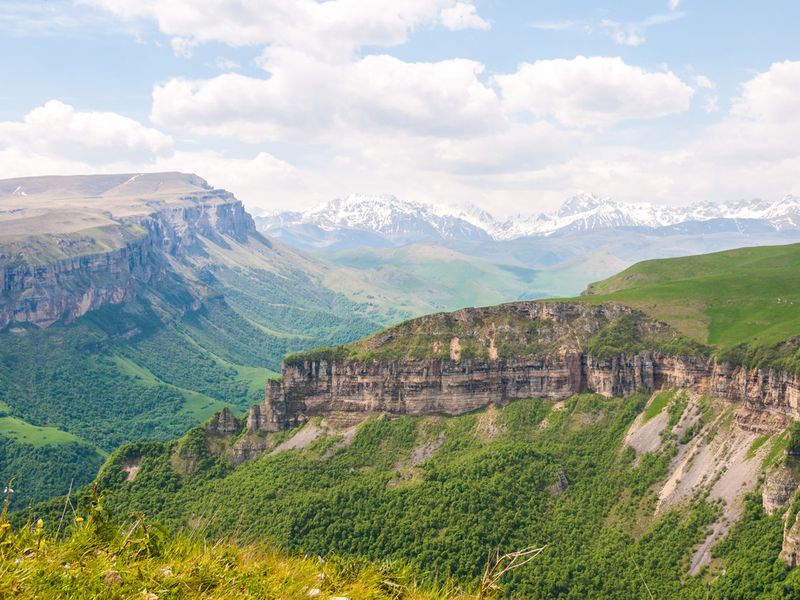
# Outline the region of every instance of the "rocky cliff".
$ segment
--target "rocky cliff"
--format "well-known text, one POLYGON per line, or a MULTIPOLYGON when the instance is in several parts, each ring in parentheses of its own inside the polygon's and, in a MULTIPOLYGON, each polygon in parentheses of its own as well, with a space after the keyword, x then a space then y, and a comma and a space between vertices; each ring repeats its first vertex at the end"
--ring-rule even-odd
POLYGON ((56 192, 35 187, 40 178, 13 180, 16 187, 23 190, 26 184, 32 191, 30 195, 0 198, 0 249, 0 330, 12 323, 28 322, 44 328, 58 320, 70 321, 106 304, 121 303, 136 295, 137 284, 157 280, 187 256, 202 254, 205 240, 227 246, 226 237, 240 242, 255 234, 254 222, 241 203, 228 192, 211 188, 197 176, 177 174, 149 174, 140 176, 87 176, 56 192), (67 207, 62 214, 39 216, 36 207, 43 202, 58 205, 60 201, 67 207), (99 191, 93 186, 91 196, 86 190, 95 179, 108 182, 99 191), (59 219, 59 231, 47 231, 51 220, 59 219))
MULTIPOLYGON (((621 305, 590 305, 577 302, 525 302, 421 318, 343 348, 286 358, 281 380, 268 382, 264 403, 251 408, 247 422, 249 431, 276 431, 300 424, 313 416, 335 412, 458 415, 487 405, 522 398, 537 397, 560 400, 586 390, 609 396, 626 396, 637 391, 684 388, 735 402, 741 402, 754 411, 767 411, 800 419, 800 380, 794 375, 759 369, 745 369, 719 363, 700 347, 692 346, 666 325, 648 319, 642 314, 621 305), (416 336, 428 349, 406 346, 416 336), (627 336, 621 345, 614 343, 622 335, 627 336)), ((751 419, 746 424, 751 428, 759 425, 751 419)))

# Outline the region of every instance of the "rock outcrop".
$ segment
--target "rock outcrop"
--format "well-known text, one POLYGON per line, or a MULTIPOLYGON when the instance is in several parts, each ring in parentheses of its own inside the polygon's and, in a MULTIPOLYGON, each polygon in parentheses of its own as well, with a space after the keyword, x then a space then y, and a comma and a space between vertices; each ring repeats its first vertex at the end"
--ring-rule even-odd
POLYGON ((788 457, 781 465, 772 469, 766 474, 762 490, 762 502, 765 512, 770 515, 786 507, 790 502, 800 484, 800 465, 796 458, 788 457))
POLYGON ((215 414, 206 427, 208 432, 215 435, 228 436, 237 434, 239 430, 239 425, 236 420, 231 409, 226 406, 223 410, 215 414))
POLYGON ((787 521, 785 525, 783 543, 780 558, 791 567, 796 567, 800 561, 800 519, 798 514, 791 522, 787 521))
MULTIPOLYGON (((201 253, 204 239, 226 246, 224 236, 242 242, 250 235, 256 235, 254 222, 241 203, 227 191, 214 189, 195 176, 176 174, 141 175, 139 181, 160 177, 182 185, 174 195, 160 194, 133 196, 114 214, 104 209, 104 196, 82 199, 90 216, 102 212, 105 222, 98 227, 82 227, 79 221, 70 229, 49 235, 43 242, 33 229, 22 235, 0 236, 0 330, 10 323, 31 323, 44 328, 59 320, 69 322, 106 304, 118 304, 134 298, 139 285, 157 281, 183 257, 201 253)), ((27 197, 17 202, 27 202, 27 197)))
MULTIPOLYGON (((284 363, 281 380, 268 382, 264 403, 251 408, 247 424, 249 431, 276 431, 298 425, 312 416, 335 412, 384 413, 403 415, 461 414, 495 403, 533 397, 560 400, 588 390, 608 397, 629 395, 637 391, 683 388, 734 402, 741 402, 753 412, 765 411, 800 419, 800 380, 793 375, 766 370, 734 368, 700 354, 676 356, 655 349, 598 356, 591 352, 594 338, 626 315, 638 317, 638 329, 665 335, 669 326, 648 320, 631 309, 617 305, 585 305, 578 302, 520 302, 493 308, 458 311, 452 318, 467 324, 472 338, 490 335, 504 326, 489 322, 511 312, 515 320, 510 336, 533 332, 521 347, 549 350, 545 352, 490 358, 461 357, 460 361, 448 357, 353 360, 349 358, 325 357, 289 361, 284 363), (531 328, 521 323, 520 318, 530 320, 531 328)), ((390 330, 363 341, 362 347, 379 350, 397 340, 397 331, 390 330)), ((432 328, 423 329, 415 321, 405 327, 427 336, 432 328)), ((431 355, 443 344, 434 340, 431 355)), ((487 347, 493 346, 494 337, 481 343, 487 347)), ((463 333, 459 341, 463 348, 466 339, 463 333)))

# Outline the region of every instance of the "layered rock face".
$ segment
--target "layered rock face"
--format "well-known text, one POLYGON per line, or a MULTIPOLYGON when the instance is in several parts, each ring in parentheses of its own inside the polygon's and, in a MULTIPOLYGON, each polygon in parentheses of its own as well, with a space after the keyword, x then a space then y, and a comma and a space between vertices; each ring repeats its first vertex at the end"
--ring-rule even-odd
MULTIPOLYGON (((490 404, 531 397, 561 400, 587 390, 609 397, 628 395, 640 390, 685 388, 731 401, 742 401, 752 410, 776 412, 800 419, 800 381, 794 376, 759 370, 734 369, 702 356, 672 356, 653 350, 599 357, 583 350, 603 327, 635 311, 616 305, 589 306, 578 303, 524 303, 506 304, 500 309, 531 319, 551 350, 546 354, 532 354, 501 358, 466 358, 380 359, 362 360, 323 358, 290 362, 283 367, 282 380, 268 382, 264 403, 251 408, 247 423, 250 431, 276 431, 294 426, 313 416, 331 412, 384 413, 403 415, 462 414, 490 404)), ((470 331, 479 336, 499 328, 490 322, 498 313, 485 312, 477 321, 474 315, 461 315, 474 327, 470 331)), ((392 335, 390 330, 364 342, 377 348, 391 341, 392 335)), ((643 322, 638 327, 663 333, 664 324, 643 322)), ((495 344, 493 338, 485 342, 490 348, 495 344)), ((437 349, 442 344, 434 340, 433 345, 437 349)), ((495 311, 499 309, 475 309, 479 311, 495 311)))
MULTIPOLYGON (((204 239, 226 246, 225 235, 240 242, 256 232, 254 222, 241 203, 228 192, 211 188, 199 177, 174 174, 140 176, 139 182, 160 177, 177 188, 174 193, 142 191, 120 200, 119 184, 105 195, 88 198, 69 199, 70 203, 81 203, 82 217, 91 223, 100 222, 100 226, 81 229, 80 219, 72 228, 50 234, 42 241, 35 231, 37 218, 45 228, 48 216, 19 219, 21 227, 29 228, 23 235, 5 236, 0 230, 0 330, 10 323, 31 323, 44 328, 61 319, 68 322, 104 305, 121 303, 135 296, 138 283, 149 283, 162 277, 175 261, 187 256, 201 253, 204 239), (112 211, 104 210, 108 203, 114 204, 112 211)), ((31 196, 32 207, 14 209, 11 213, 35 210, 37 196, 31 196)), ((15 220, 10 219, 0 225, 16 226, 15 220)), ((27 197, 16 200, 23 207, 29 201, 27 197)), ((65 213, 64 222, 71 223, 72 213, 65 213)))
POLYGON ((158 268, 150 258, 151 243, 144 237, 121 248, 106 253, 86 255, 57 261, 50 264, 33 266, 25 263, 5 266, 1 273, 2 295, 0 299, 0 329, 12 322, 29 322, 41 326, 47 326, 59 319, 72 320, 107 303, 120 303, 133 295, 134 280, 149 281, 158 273, 158 268))

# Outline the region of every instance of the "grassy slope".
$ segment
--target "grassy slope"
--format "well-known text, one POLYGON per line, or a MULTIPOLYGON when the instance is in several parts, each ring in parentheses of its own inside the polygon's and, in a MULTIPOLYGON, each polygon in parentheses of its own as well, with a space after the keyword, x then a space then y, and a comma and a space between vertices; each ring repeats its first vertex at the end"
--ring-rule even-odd
POLYGON ((38 447, 71 443, 77 443, 88 444, 88 442, 79 437, 59 429, 52 427, 40 427, 27 423, 20 419, 10 416, 0 417, 0 436, 9 438, 18 443, 32 445, 30 446, 38 447))
POLYGON ((576 289, 570 268, 565 267, 556 281, 549 272, 528 267, 511 260, 491 260, 430 244, 418 244, 404 247, 387 249, 361 248, 324 254, 319 256, 335 267, 326 274, 326 282, 332 287, 360 301, 397 309, 399 318, 421 315, 427 313, 470 306, 495 304, 516 299, 555 295, 576 289), (342 272, 357 272, 358 278, 342 278, 342 272))
POLYGON ((747 367, 761 367, 800 373, 800 280, 800 244, 783 246, 747 248, 693 257, 643 262, 609 279, 592 285, 583 300, 589 302, 615 301, 633 306, 658 319, 667 322, 692 339, 711 345, 722 360, 747 367))
POLYGON ((748 248, 691 257, 642 262, 589 288, 590 296, 583 299, 591 302, 618 301, 635 307, 673 325, 684 333, 700 342, 726 349, 742 343, 769 345, 776 344, 800 333, 800 245, 748 248))

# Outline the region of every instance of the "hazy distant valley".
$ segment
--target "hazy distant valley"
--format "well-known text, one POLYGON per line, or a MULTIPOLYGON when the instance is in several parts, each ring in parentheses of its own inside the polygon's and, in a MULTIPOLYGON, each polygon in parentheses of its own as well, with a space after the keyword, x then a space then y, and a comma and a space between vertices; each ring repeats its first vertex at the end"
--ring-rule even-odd
MULTIPOLYGON (((420 204, 386 196, 351 195, 301 212, 284 212, 255 218, 257 228, 266 234, 305 251, 329 264, 360 270, 363 280, 382 290, 412 314, 521 299, 578 295, 591 282, 609 276, 641 260, 706 253, 738 247, 788 243, 800 240, 800 200, 789 196, 773 203, 759 200, 733 202, 721 205, 707 203, 675 209, 645 204, 626 204, 584 193, 568 200, 555 212, 531 215, 521 214, 500 222, 478 208, 458 208, 420 204)), ((344 290, 368 302, 370 291, 353 288, 344 290)))

